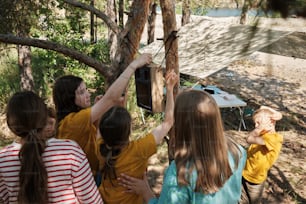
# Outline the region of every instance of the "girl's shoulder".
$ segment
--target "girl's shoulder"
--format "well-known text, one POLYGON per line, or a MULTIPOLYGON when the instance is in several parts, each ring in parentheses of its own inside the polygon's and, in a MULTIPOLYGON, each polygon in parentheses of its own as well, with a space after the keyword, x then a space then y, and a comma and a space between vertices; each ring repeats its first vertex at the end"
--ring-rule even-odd
POLYGON ((69 121, 77 119, 79 120, 83 118, 84 118, 88 119, 86 118, 90 117, 91 111, 91 107, 87 107, 89 108, 82 109, 77 112, 72 112, 66 115, 62 120, 63 121, 69 121))
POLYGON ((77 150, 77 151, 81 150, 80 146, 74 141, 69 139, 62 139, 52 138, 48 140, 47 141, 47 148, 53 148, 67 150, 77 150))
POLYGON ((21 144, 14 141, 14 142, 6 146, 1 149, 0 150, 0 156, 6 154, 10 152, 19 151, 21 147, 21 144))

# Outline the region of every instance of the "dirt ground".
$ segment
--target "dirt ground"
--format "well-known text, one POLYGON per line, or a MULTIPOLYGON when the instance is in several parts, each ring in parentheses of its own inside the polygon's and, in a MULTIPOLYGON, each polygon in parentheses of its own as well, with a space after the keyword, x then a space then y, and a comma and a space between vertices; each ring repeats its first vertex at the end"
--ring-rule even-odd
MULTIPOLYGON (((256 52, 245 59, 234 62, 226 68, 200 82, 205 85, 216 85, 225 91, 236 95, 246 102, 245 113, 244 117, 247 129, 238 130, 239 121, 237 109, 221 109, 227 135, 231 136, 239 143, 246 146, 245 138, 248 132, 254 127, 249 114, 261 105, 268 105, 280 110, 283 114, 283 119, 279 121, 276 128, 284 137, 284 142, 280 156, 270 171, 265 190, 263 199, 263 203, 282 203, 286 204, 301 203, 306 203, 306 169, 305 156, 306 144, 305 140, 306 132, 306 104, 305 100, 306 88, 306 60, 289 56, 289 57, 261 52, 256 52)), ((168 164, 166 145, 164 144, 159 147, 158 153, 151 158, 150 165, 148 169, 150 182, 153 189, 157 194, 160 193, 163 173, 168 164)), ((276 19, 274 20, 263 20, 260 25, 276 29, 296 31, 306 34, 306 20, 300 19, 276 19)), ((3 144, 7 144, 12 138, 2 133, 9 132, 2 124, 0 134, 0 148, 3 144)), ((230 23, 238 23, 237 19, 232 18, 222 19, 217 20, 226 20, 230 23)), ((1 115, 0 121, 4 125, 6 119, 1 115)), ((300 42, 297 42, 293 47, 301 48, 300 42)), ((302 51, 306 51, 306 47, 302 47, 302 51)))
MULTIPOLYGON (((305 186, 306 182, 306 176, 305 151, 306 145, 305 138, 306 134, 305 129, 306 125, 305 117, 306 113, 305 94, 306 88, 305 84, 306 68, 306 60, 299 59, 295 62, 292 58, 256 52, 247 59, 234 63, 226 69, 212 77, 207 81, 214 82, 229 92, 237 95, 247 102, 246 114, 248 114, 247 110, 256 109, 261 105, 269 105, 281 111, 284 117, 277 125, 277 129, 284 137, 284 144, 279 158, 271 170, 267 184, 264 199, 265 203, 287 203, 299 201, 302 203, 306 203, 306 190, 305 186)), ((228 125, 226 121, 232 121, 230 116, 224 116, 224 119, 228 133, 233 135, 235 139, 243 145, 246 145, 245 140, 248 131, 253 128, 251 117, 245 116, 247 127, 247 131, 241 131, 239 132, 232 130, 234 126, 228 125)))
MULTIPOLYGON (((276 128, 284 137, 284 144, 279 158, 269 173, 269 177, 266 186, 265 194, 263 199, 264 203, 306 203, 306 173, 305 152, 306 144, 305 140, 306 132, 306 103, 305 99, 306 93, 306 56, 302 54, 306 52, 306 34, 305 30, 306 26, 306 21, 301 19, 278 19, 269 23, 262 21, 261 26, 266 26, 275 29, 288 30, 297 32, 304 37, 290 41, 290 46, 296 49, 303 59, 295 57, 295 54, 285 53, 290 49, 286 49, 287 41, 281 40, 273 47, 282 47, 277 54, 270 54, 262 52, 256 52, 250 56, 243 60, 234 62, 227 68, 206 80, 204 83, 215 83, 230 93, 234 93, 247 102, 246 115, 248 110, 257 108, 261 105, 268 105, 277 109, 283 113, 283 119, 279 121, 276 128), (288 55, 283 56, 279 54, 288 55)), ((246 144, 244 139, 247 135, 247 131, 236 132, 232 130, 231 126, 227 126, 227 132, 233 135, 242 145, 246 144)), ((250 117, 246 116, 247 130, 253 129, 253 125, 250 117)), ((231 119, 224 116, 224 122, 231 119)))
MULTIPOLYGON (((306 169, 305 156, 306 144, 305 140, 306 132, 306 104, 305 100, 306 90, 306 59, 297 58, 286 51, 285 42, 279 41, 286 56, 261 52, 256 52, 244 59, 232 63, 228 67, 200 82, 205 85, 216 85, 223 90, 236 95, 248 104, 244 109, 244 117, 247 129, 238 130, 239 120, 239 115, 237 110, 233 109, 221 109, 222 116, 225 124, 226 134, 230 135, 238 142, 244 146, 247 146, 245 139, 248 133, 254 126, 250 117, 250 113, 261 105, 267 105, 275 108, 281 111, 283 115, 283 119, 277 123, 276 130, 284 136, 284 141, 280 156, 277 161, 270 170, 263 198, 263 203, 306 203, 306 169)), ((163 172, 168 163, 165 147, 163 146, 151 160, 151 164, 149 168, 149 176, 153 189, 157 194, 160 192, 163 172)), ((286 30, 299 32, 305 39, 306 33, 306 19, 276 19, 272 20, 266 19, 262 19, 259 25, 264 27, 268 27, 274 29, 286 30)), ((297 49, 301 49, 299 53, 306 53, 306 46, 302 46, 306 41, 301 42, 297 40, 295 41, 290 41, 290 46, 297 49)), ((237 19, 230 18, 227 20, 235 23, 237 19)))

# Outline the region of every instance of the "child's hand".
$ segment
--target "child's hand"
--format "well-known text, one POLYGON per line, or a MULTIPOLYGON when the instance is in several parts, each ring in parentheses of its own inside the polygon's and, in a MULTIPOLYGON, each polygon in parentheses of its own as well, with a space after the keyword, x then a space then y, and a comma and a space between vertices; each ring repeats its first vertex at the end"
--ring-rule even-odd
POLYGON ((250 132, 246 140, 248 142, 246 143, 253 144, 265 145, 265 143, 262 137, 259 137, 264 133, 260 133, 259 130, 255 129, 254 130, 250 132))
POLYGON ((135 70, 143 66, 152 62, 152 55, 148 53, 145 53, 141 55, 137 58, 130 64, 131 68, 135 70))
POLYGON ((146 204, 147 203, 148 203, 151 198, 155 197, 155 196, 149 185, 147 175, 146 177, 146 173, 144 173, 143 179, 139 179, 123 174, 122 173, 118 179, 119 180, 119 184, 127 189, 126 192, 129 193, 135 193, 142 196, 144 199, 146 204))
POLYGON ((104 95, 99 95, 95 97, 94 104, 98 102, 103 96, 104 95))
POLYGON ((274 125, 270 118, 268 117, 263 117, 261 121, 256 121, 255 124, 255 128, 260 134, 261 135, 271 131, 274 130, 274 125))
POLYGON ((176 84, 178 83, 179 79, 178 75, 173 71, 175 70, 171 70, 171 71, 167 73, 165 79, 166 79, 166 83, 167 89, 173 89, 176 84))

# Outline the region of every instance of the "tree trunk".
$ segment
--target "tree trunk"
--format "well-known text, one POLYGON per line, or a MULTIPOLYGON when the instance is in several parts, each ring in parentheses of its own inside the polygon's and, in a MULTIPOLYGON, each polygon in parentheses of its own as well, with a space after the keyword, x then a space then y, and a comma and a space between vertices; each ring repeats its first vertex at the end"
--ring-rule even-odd
POLYGON ((76 7, 79 8, 89 11, 94 13, 96 17, 98 17, 103 20, 110 30, 117 34, 120 32, 120 29, 117 23, 116 15, 115 0, 107 0, 107 14, 89 5, 73 0, 63 0, 64 2, 76 7))
MULTIPOLYGON (((163 22, 164 38, 165 51, 166 63, 166 71, 174 70, 178 75, 179 73, 178 52, 178 46, 177 33, 176 18, 174 1, 170 0, 160 0, 160 4, 162 11, 163 22)), ((170 137, 170 140, 168 144, 168 154, 169 162, 173 160, 174 158, 174 148, 173 143, 174 133, 172 129, 169 133, 170 137)), ((174 90, 174 97, 177 95, 178 91, 178 86, 176 86, 174 90)))
POLYGON ((169 71, 173 69, 178 75, 179 73, 178 52, 178 48, 177 29, 176 21, 175 6, 172 0, 160 0, 160 6, 161 4, 163 23, 164 37, 166 64, 166 70, 169 71))
POLYGON ((239 6, 239 0, 234 0, 236 4, 236 7, 238 10, 239 6))
POLYGON ((120 49, 117 49, 115 59, 112 64, 112 67, 117 67, 116 72, 113 77, 108 80, 109 84, 111 84, 128 65, 134 60, 135 56, 138 51, 141 37, 145 24, 147 21, 149 9, 150 0, 134 0, 131 6, 130 12, 124 29, 120 34, 120 39, 119 44, 120 49))
POLYGON ((182 10, 182 14, 181 25, 183 26, 189 23, 190 21, 191 10, 190 9, 190 0, 184 0, 183 3, 182 10))
POLYGON ((243 5, 240 19, 240 24, 243 24, 243 26, 246 22, 247 13, 249 9, 250 5, 250 4, 249 0, 245 0, 243 5))
POLYGON ((21 79, 20 83, 20 87, 22 91, 25 90, 34 91, 34 83, 31 66, 31 50, 29 46, 19 45, 17 45, 18 57, 18 63, 20 74, 20 79, 21 79))
MULTIPOLYGON (((94 13, 92 12, 90 12, 90 40, 92 44, 95 43, 95 24, 94 13)), ((90 4, 93 8, 95 4, 95 1, 93 0, 91 0, 90 4)))
MULTIPOLYGON (((20 76, 20 87, 22 91, 25 90, 34 91, 34 82, 32 73, 31 62, 31 50, 30 46, 24 45, 17 45, 18 61, 19 70, 20 76)), ((29 27, 24 27, 24 29, 23 30, 19 32, 17 30, 18 36, 23 37, 28 37, 29 29, 30 31, 29 27)), ((24 23, 24 25, 29 25, 26 23, 24 23)))
POLYGON ((147 30, 148 34, 147 44, 149 44, 153 42, 154 42, 155 29, 156 15, 157 15, 156 10, 157 5, 153 0, 150 5, 148 20, 147 30))
POLYGON ((124 0, 119 0, 119 13, 118 11, 119 15, 119 25, 122 29, 124 26, 124 0))
MULTIPOLYGON (((110 60, 113 61, 115 60, 116 51, 118 47, 118 43, 117 34, 116 34, 112 31, 114 30, 108 29, 108 42, 110 51, 110 60)), ((107 15, 112 21, 117 23, 117 19, 116 14, 117 16, 116 9, 116 4, 115 0, 108 0, 107 3, 107 8, 106 13, 107 15)))

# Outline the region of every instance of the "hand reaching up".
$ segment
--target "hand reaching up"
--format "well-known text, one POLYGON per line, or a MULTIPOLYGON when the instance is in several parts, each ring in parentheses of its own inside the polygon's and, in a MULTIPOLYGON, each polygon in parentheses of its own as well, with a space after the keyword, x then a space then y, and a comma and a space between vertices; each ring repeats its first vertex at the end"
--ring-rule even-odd
POLYGON ((132 62, 129 66, 134 70, 135 70, 143 66, 152 62, 152 55, 148 53, 145 53, 141 55, 132 62))
POLYGON ((94 100, 94 104, 97 103, 101 98, 102 100, 103 95, 97 95, 94 100))
POLYGON ((168 90, 173 90, 174 86, 178 83, 179 79, 178 75, 173 71, 175 70, 171 70, 171 71, 167 73, 165 78, 166 80, 166 86, 168 90))

